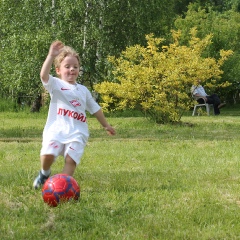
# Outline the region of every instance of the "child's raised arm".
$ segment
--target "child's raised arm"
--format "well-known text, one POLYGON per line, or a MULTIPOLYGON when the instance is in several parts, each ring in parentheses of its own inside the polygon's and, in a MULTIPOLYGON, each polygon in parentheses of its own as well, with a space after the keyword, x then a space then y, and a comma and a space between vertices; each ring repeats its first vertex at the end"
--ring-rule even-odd
POLYGON ((40 77, 44 83, 47 83, 49 79, 49 75, 54 59, 60 52, 64 45, 61 41, 56 41, 51 44, 51 45, 47 56, 42 66, 40 74, 40 77))

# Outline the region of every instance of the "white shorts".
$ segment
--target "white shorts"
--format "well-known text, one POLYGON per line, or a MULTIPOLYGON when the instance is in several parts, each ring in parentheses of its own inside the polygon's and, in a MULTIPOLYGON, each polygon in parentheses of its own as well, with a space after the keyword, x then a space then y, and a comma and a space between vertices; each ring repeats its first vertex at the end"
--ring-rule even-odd
POLYGON ((55 159, 60 155, 64 156, 65 159, 68 154, 76 163, 77 164, 79 164, 84 151, 85 144, 78 142, 73 142, 65 144, 61 143, 57 141, 53 141, 45 143, 43 141, 42 146, 42 148, 40 154, 41 155, 54 155, 55 157, 55 159))

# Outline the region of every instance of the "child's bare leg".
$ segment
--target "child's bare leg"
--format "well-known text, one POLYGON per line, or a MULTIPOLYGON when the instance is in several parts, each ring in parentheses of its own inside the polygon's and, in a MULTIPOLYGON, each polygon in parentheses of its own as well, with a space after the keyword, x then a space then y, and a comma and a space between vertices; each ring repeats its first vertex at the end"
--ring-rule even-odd
POLYGON ((43 155, 40 157, 41 163, 41 169, 38 175, 35 179, 33 183, 33 187, 36 189, 40 188, 43 185, 50 175, 51 171, 50 168, 55 159, 54 155, 43 155))
POLYGON ((43 155, 40 157, 41 161, 41 165, 42 169, 46 171, 49 170, 54 161, 55 158, 54 155, 43 155))
POLYGON ((73 176, 74 172, 76 168, 76 162, 67 154, 66 158, 65 159, 65 163, 62 173, 65 174, 72 176, 73 176))

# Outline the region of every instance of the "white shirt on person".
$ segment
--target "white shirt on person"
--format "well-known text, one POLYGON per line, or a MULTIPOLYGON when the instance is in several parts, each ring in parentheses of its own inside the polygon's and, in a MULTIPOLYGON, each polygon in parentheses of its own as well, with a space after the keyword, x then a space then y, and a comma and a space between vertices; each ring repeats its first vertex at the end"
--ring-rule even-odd
POLYGON ((89 136, 89 132, 86 117, 86 110, 91 114, 96 113, 100 108, 100 107, 93 98, 89 90, 85 86, 76 83, 75 85, 70 84, 56 77, 49 75, 49 79, 48 83, 42 82, 44 87, 49 93, 51 98, 47 120, 43 133, 43 141, 52 141, 56 140, 64 144, 75 141, 80 142, 86 143, 89 136))
POLYGON ((192 86, 192 87, 191 91, 193 96, 195 96, 197 94, 201 96, 208 96, 208 94, 206 93, 204 88, 200 85, 196 86, 192 86))

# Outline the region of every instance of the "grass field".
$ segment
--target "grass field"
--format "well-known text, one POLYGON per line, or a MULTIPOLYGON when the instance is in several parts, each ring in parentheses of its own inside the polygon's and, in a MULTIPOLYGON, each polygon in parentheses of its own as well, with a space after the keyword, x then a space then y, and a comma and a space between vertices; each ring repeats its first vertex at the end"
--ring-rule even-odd
MULTIPOLYGON (((41 190, 35 191, 32 187, 32 182, 40 168, 39 155, 41 144, 41 136, 46 117, 46 113, 34 114, 23 112, 0 112, 0 239, 57 239, 75 240, 80 239, 120 239, 138 240, 145 239, 240 239, 240 188, 239 155, 240 137, 239 133, 240 125, 240 108, 224 109, 219 117, 209 116, 192 117, 190 111, 182 119, 182 124, 176 125, 158 125, 142 117, 112 117, 108 120, 117 129, 117 136, 109 137, 102 129, 94 118, 88 118, 91 135, 82 160, 74 176, 81 188, 81 199, 76 203, 62 204, 55 208, 48 207, 43 201, 41 195, 41 190)), ((63 165, 63 158, 59 157, 52 167, 52 174, 60 173, 63 165)))

